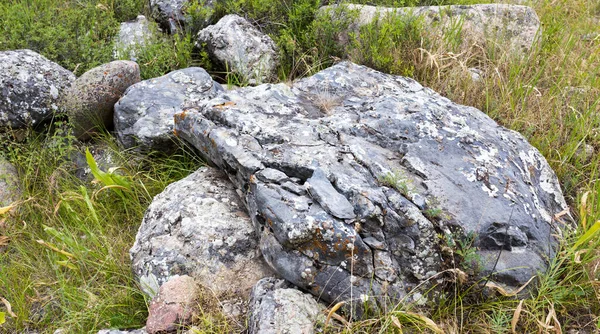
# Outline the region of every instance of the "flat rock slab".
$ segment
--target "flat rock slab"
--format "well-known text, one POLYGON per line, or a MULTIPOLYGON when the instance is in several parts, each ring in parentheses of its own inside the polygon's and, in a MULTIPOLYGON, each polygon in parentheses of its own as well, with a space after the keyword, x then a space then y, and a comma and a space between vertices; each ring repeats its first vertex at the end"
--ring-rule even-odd
POLYGON ((250 84, 258 84, 272 81, 278 77, 276 72, 278 63, 277 47, 271 38, 257 29, 248 21, 240 16, 231 14, 223 17, 215 24, 205 28, 198 33, 197 47, 205 45, 211 57, 227 69, 239 75, 250 84))
POLYGON ((324 322, 324 316, 322 312, 324 307, 316 302, 312 296, 296 289, 289 283, 284 280, 269 277, 259 280, 252 291, 250 306, 251 307, 248 334, 265 334, 294 333, 311 334, 315 332, 315 328, 318 322, 324 322))
POLYGON ((154 150, 166 152, 174 150, 177 146, 173 132, 173 116, 182 111, 187 103, 196 103, 201 100, 213 98, 220 92, 224 91, 221 85, 213 81, 209 74, 204 69, 197 67, 192 67, 175 71, 160 77, 142 81, 128 88, 123 97, 114 106, 114 124, 118 140, 126 148, 135 148, 140 151, 149 151, 154 150))
POLYGON ((138 232, 135 243, 131 250, 133 270, 143 289, 148 295, 153 296, 160 286, 176 275, 190 275, 201 285, 212 290, 218 298, 227 293, 245 298, 256 281, 273 273, 262 259, 258 246, 258 238, 253 225, 233 186, 223 173, 213 168, 204 167, 189 176, 168 186, 162 193, 156 196, 148 209, 138 232))
MULTIPOLYGON (((557 242, 553 235, 561 232, 553 216, 567 208, 557 178, 542 155, 519 134, 500 126, 479 110, 454 103, 411 79, 385 74, 348 62, 343 62, 292 84, 264 85, 231 91, 176 116, 176 130, 181 137, 194 145, 203 157, 226 172, 245 197, 245 204, 261 236, 261 250, 268 263, 284 278, 328 302, 353 299, 362 301, 382 302, 386 295, 396 301, 415 287, 443 270, 441 245, 474 236, 473 246, 483 261, 479 277, 493 274, 493 280, 513 286, 523 284, 532 276, 546 268, 548 259, 554 258, 557 242), (316 179, 320 190, 315 192, 316 179), (354 209, 351 215, 347 202, 354 209)), ((419 294, 411 293, 406 301, 422 298, 419 294)))
POLYGON ((25 50, 5 51, 0 51, 0 128, 24 128, 36 125, 52 117, 55 112, 59 111, 59 99, 63 93, 75 80, 75 75, 71 72, 33 51, 24 49, 25 50))
POLYGON ((433 33, 433 38, 439 38, 456 36, 461 42, 462 49, 470 47, 475 41, 478 45, 485 45, 490 42, 516 54, 525 54, 531 49, 539 38, 540 21, 534 10, 527 6, 503 4, 488 4, 466 5, 391 8, 362 5, 348 4, 346 5, 334 5, 321 7, 320 11, 336 17, 336 7, 341 6, 351 12, 358 12, 357 17, 350 28, 355 31, 360 27, 392 15, 397 15, 401 17, 417 17, 423 19, 422 23, 427 33, 433 33))

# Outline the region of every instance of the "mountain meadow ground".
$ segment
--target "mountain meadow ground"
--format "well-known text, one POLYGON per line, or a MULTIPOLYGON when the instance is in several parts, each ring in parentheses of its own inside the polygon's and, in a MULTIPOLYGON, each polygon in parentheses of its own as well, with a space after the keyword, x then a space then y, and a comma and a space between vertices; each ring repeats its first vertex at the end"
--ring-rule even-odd
MULTIPOLYGON (((546 158, 556 173, 578 226, 567 229, 561 239, 561 249, 546 273, 540 273, 531 284, 536 288, 516 296, 501 289, 480 289, 481 284, 461 275, 447 286, 444 295, 425 305, 399 304, 395 309, 351 321, 331 312, 332 319, 321 327, 324 333, 563 333, 596 333, 600 332, 600 239, 596 233, 600 228, 600 108, 600 3, 596 0, 534 0, 519 1, 534 8, 543 24, 538 45, 525 56, 517 57, 497 48, 482 47, 476 43, 459 52, 460 36, 426 38, 419 20, 391 20, 362 27, 361 35, 342 48, 333 42, 337 29, 336 23, 316 16, 321 0, 222 0, 214 9, 212 22, 229 13, 238 13, 274 39, 280 51, 279 80, 290 81, 316 73, 348 54, 350 60, 387 73, 408 76, 456 102, 478 108, 502 125, 523 134, 546 158), (471 80, 469 68, 479 68, 480 80, 471 80)), ((80 143, 68 131, 68 119, 58 115, 49 124, 31 130, 0 132, 0 154, 19 169, 21 197, 8 212, 0 211, 0 333, 55 333, 92 333, 105 328, 134 329, 144 327, 148 301, 134 280, 128 252, 148 204, 169 184, 184 177, 204 164, 184 144, 175 155, 167 156, 156 153, 143 156, 120 148, 108 131, 95 137, 92 143, 105 149, 120 166, 116 183, 78 179, 71 157, 83 153, 92 142, 80 143)), ((32 49, 80 76, 86 70, 112 60, 114 39, 121 23, 150 13, 146 0, 1 0, 0 5, 0 50, 32 49)), ((192 19, 177 35, 157 37, 136 55, 143 79, 156 77, 178 68, 201 66, 223 83, 243 85, 244 81, 211 63, 205 51, 194 47, 194 36, 208 15, 203 5, 194 4, 185 9, 192 19)), ((230 323, 219 311, 218 302, 207 293, 200 299, 202 312, 194 324, 200 333, 242 332, 245 324, 230 323)), ((355 2, 394 7, 425 5, 473 4, 472 0, 360 0, 355 2)), ((468 274, 474 252, 468 239, 452 247, 458 272, 468 274)))

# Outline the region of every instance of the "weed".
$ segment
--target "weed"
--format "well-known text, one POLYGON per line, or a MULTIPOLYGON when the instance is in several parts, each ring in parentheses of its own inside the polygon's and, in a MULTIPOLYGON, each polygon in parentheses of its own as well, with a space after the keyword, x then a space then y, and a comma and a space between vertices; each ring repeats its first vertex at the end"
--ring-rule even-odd
POLYGON ((410 180, 408 180, 402 171, 397 170, 393 172, 389 172, 384 175, 379 177, 379 182, 383 185, 391 187, 395 189, 400 192, 403 196, 408 197, 410 192, 413 190, 410 184, 410 180))

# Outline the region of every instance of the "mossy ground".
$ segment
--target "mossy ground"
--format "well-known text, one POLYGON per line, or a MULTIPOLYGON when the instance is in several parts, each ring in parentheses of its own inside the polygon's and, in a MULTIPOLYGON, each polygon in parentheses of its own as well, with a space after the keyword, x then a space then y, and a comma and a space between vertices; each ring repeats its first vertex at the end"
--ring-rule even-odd
MULTIPOLYGON (((556 172, 579 224, 577 230, 562 236, 563 247, 546 274, 538 276, 534 293, 517 298, 505 297, 498 293, 478 293, 472 283, 464 283, 460 273, 468 268, 450 272, 457 277, 455 284, 449 284, 448 293, 427 306, 403 305, 384 314, 373 314, 364 320, 346 323, 331 319, 325 332, 395 333, 405 331, 491 333, 567 332, 570 328, 587 332, 600 331, 599 239, 589 233, 600 218, 600 75, 600 5, 594 0, 539 0, 529 3, 539 15, 543 29, 540 46, 525 57, 511 57, 498 50, 473 45, 467 52, 456 52, 456 38, 441 40, 422 39, 418 22, 395 21, 363 28, 361 37, 342 50, 331 41, 343 22, 314 19, 320 0, 227 0, 216 8, 216 17, 235 12, 248 18, 276 41, 281 51, 280 80, 289 81, 313 73, 331 64, 348 51, 352 60, 391 73, 410 76, 459 103, 477 107, 508 128, 519 131, 544 154, 556 172), (468 70, 476 66, 481 72, 481 81, 471 81, 468 70)), ((82 147, 59 126, 46 131, 40 129, 23 134, 3 133, 0 152, 19 168, 23 195, 16 208, 0 219, 0 296, 12 305, 12 316, 5 303, 0 303, 0 311, 6 315, 6 322, 0 326, 0 332, 15 333, 34 331, 48 334, 61 327, 68 333, 86 333, 109 327, 138 328, 144 325, 147 302, 135 283, 131 273, 128 252, 145 210, 154 195, 170 183, 185 176, 202 164, 184 147, 177 155, 141 157, 119 148, 108 134, 95 139, 111 148, 129 185, 121 194, 101 184, 82 181, 73 176, 73 166, 66 157, 82 147)), ((121 22, 149 12, 144 0, 13 0, 0 2, 0 50, 31 48, 79 75, 86 70, 111 60, 113 38, 121 22)), ((138 58, 143 78, 157 77, 171 70, 194 65, 203 66, 222 82, 237 83, 242 81, 210 63, 204 52, 193 48, 193 31, 197 25, 192 24, 175 37, 158 37, 138 58)), ((239 325, 227 325, 207 300, 205 313, 198 323, 202 332, 236 331, 239 325)), ((392 6, 473 3, 468 1, 375 0, 368 3, 392 6)), ((454 247, 457 263, 469 264, 470 245, 464 242, 454 247)), ((189 9, 199 23, 205 12, 193 6, 189 9)))

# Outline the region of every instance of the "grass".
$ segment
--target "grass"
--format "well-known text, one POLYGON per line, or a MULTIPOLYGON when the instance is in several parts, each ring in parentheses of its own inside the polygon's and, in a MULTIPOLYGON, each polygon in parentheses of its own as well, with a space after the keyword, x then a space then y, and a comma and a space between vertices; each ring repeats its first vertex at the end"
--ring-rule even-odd
MULTIPOLYGON (((463 42, 458 32, 441 39, 428 38, 420 21, 388 19, 366 26, 344 47, 333 42, 355 16, 345 14, 346 20, 333 20, 316 16, 319 0, 227 0, 215 8, 213 20, 231 12, 244 16, 274 39, 281 51, 280 80, 290 81, 313 73, 348 55, 351 60, 394 74, 408 75, 456 102, 477 107, 508 128, 518 131, 542 152, 556 172, 578 224, 561 237, 561 247, 549 270, 535 279, 536 291, 515 297, 499 288, 481 290, 476 282, 469 281, 469 268, 462 265, 476 261, 469 239, 455 242, 449 251, 455 266, 443 274, 447 292, 425 306, 407 302, 385 313, 373 314, 353 322, 331 321, 324 330, 331 333, 396 333, 403 331, 462 333, 565 332, 571 329, 590 332, 600 329, 600 258, 597 232, 600 218, 600 37, 600 5, 594 0, 546 0, 531 2, 544 26, 540 46, 522 58, 509 55, 500 47, 473 43, 461 52, 456 49, 463 42), (468 68, 478 68, 482 80, 472 81, 468 68)), ((186 176, 199 165, 185 150, 172 157, 157 156, 141 157, 119 149, 109 135, 95 138, 113 153, 128 184, 119 196, 115 189, 75 178, 69 155, 84 148, 58 126, 46 134, 36 132, 3 134, 1 152, 20 169, 23 194, 15 209, 0 217, 0 242, 8 242, 0 252, 0 294, 11 306, 14 317, 0 304, 6 320, 0 331, 9 333, 33 330, 48 334, 61 327, 69 333, 86 333, 109 327, 138 328, 144 324, 147 302, 133 280, 127 253, 150 199, 169 183, 186 176)), ((60 0, 16 0, 0 3, 0 49, 32 48, 79 75, 90 68, 111 60, 113 39, 120 22, 148 12, 143 0, 60 0)), ((194 22, 175 37, 160 35, 138 57, 144 79, 192 65, 202 65, 227 82, 236 78, 210 62, 203 51, 193 49, 193 36, 208 13, 196 6, 189 7, 194 22)), ((211 306, 198 320, 202 331, 215 333, 232 330, 211 306)), ((381 182, 409 193, 409 185, 400 175, 383 175, 381 182)), ((368 1, 388 6, 446 4, 450 1, 368 1)), ((322 102, 324 112, 329 112, 336 104, 325 96, 322 102)), ((432 207, 429 216, 444 215, 432 207)))

